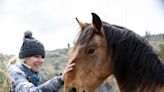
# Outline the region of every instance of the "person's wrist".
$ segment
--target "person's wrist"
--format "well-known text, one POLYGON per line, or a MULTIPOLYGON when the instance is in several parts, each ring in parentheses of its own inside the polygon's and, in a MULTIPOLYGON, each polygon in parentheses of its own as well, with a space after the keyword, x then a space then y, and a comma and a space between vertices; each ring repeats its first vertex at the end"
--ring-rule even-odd
POLYGON ((61 80, 64 81, 64 77, 63 73, 60 73, 61 80))
POLYGON ((64 75, 62 73, 61 78, 61 80, 64 81, 64 75))
POLYGON ((64 84, 64 80, 63 80, 61 75, 58 79, 61 84, 63 85, 64 84))

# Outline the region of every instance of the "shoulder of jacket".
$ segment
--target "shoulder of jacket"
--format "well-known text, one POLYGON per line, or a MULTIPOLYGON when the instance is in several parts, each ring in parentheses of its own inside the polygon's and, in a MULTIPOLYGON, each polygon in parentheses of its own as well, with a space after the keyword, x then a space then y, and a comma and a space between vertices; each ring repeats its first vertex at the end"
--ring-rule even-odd
POLYGON ((10 74, 14 74, 19 73, 25 75, 25 73, 18 67, 22 64, 18 63, 17 64, 11 65, 9 66, 9 70, 8 68, 10 74))

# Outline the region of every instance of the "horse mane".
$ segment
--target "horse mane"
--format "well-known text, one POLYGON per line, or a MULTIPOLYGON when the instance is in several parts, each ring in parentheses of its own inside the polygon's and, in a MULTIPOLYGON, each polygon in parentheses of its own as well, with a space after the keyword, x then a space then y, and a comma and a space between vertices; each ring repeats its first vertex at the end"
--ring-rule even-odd
POLYGON ((79 35, 80 34, 76 42, 77 43, 83 44, 89 42, 94 34, 95 33, 93 28, 87 23, 86 24, 84 29, 83 27, 83 31, 79 31, 79 35), (87 30, 90 29, 89 31, 87 30), (85 30, 85 28, 86 28, 86 29, 85 30))
POLYGON ((104 23, 104 28, 107 38, 107 39, 109 50, 112 54, 112 58, 113 68, 114 74, 117 79, 123 86, 120 88, 125 89, 126 89, 126 92, 132 92, 135 90, 139 90, 141 91, 146 89, 151 91, 152 92, 155 90, 155 86, 162 86, 160 85, 164 84, 164 65, 160 60, 157 54, 153 49, 148 43, 146 40, 132 31, 126 28, 116 25, 111 25, 107 23, 104 23))

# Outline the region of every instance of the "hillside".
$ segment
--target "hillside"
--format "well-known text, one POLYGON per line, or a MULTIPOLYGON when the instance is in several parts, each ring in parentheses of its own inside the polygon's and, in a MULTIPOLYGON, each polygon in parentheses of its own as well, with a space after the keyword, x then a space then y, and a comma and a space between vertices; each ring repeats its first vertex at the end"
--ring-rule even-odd
POLYGON ((57 49, 53 51, 46 51, 46 54, 45 61, 41 70, 42 71, 43 79, 42 81, 44 82, 45 81, 48 79, 52 78, 54 75, 56 75, 54 76, 59 75, 63 72, 64 68, 66 65, 68 58, 68 50, 70 49, 65 48, 63 49, 57 49))

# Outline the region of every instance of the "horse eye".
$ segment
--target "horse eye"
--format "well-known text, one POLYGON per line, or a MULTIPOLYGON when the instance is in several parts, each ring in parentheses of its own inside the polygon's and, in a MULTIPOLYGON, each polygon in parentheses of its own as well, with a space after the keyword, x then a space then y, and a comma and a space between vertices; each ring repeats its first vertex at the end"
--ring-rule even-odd
POLYGON ((96 50, 97 49, 92 47, 88 49, 87 52, 89 54, 94 54, 96 50))

